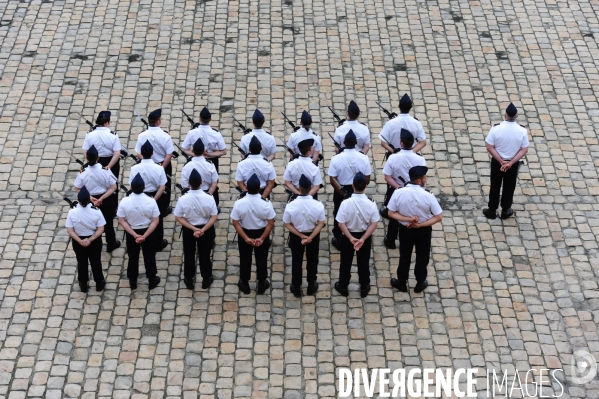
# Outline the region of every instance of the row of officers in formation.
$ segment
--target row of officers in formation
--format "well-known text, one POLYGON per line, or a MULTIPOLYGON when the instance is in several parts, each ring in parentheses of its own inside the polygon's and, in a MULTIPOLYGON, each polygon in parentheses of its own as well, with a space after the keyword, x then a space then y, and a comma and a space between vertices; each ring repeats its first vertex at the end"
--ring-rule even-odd
MULTIPOLYGON (((78 282, 83 293, 89 289, 89 265, 98 291, 103 290, 106 285, 101 265, 102 233, 105 237, 108 253, 120 246, 113 223, 115 216, 125 232, 128 258, 127 276, 132 290, 137 288, 141 250, 150 290, 159 285, 161 279, 157 275, 156 254, 170 244, 164 239, 163 218, 172 211, 182 229, 184 257, 184 285, 194 290, 198 262, 204 290, 214 282, 211 255, 215 245, 215 226, 220 212, 218 190, 218 159, 228 152, 222 135, 210 126, 211 114, 205 107, 200 114, 200 121, 189 131, 180 147, 188 161, 182 170, 178 187, 182 193, 174 209, 170 208, 172 183, 172 157, 177 155, 170 135, 161 128, 161 109, 149 113, 147 130, 139 134, 135 149, 139 157, 130 169, 128 194, 118 203, 121 145, 116 134, 110 131, 110 111, 99 112, 95 127, 85 136, 83 151, 87 161, 74 183, 79 203, 73 203, 66 222, 78 263, 78 282)), ((420 293, 428 286, 427 271, 431 249, 432 226, 442 220, 442 210, 434 195, 425 189, 428 169, 424 158, 418 153, 426 144, 426 137, 420 121, 410 115, 412 101, 406 93, 399 102, 400 115, 384 110, 390 118, 380 133, 381 144, 387 151, 383 172, 388 188, 381 209, 365 193, 372 171, 369 156, 370 130, 357 120, 361 112, 353 100, 347 108, 347 120, 336 117, 338 124, 333 138, 336 154, 331 158, 327 173, 333 190, 334 220, 332 243, 341 253, 339 279, 333 286, 340 295, 347 296, 353 262, 356 257, 361 297, 367 296, 370 290, 369 262, 372 248, 372 235, 382 215, 389 220, 384 241, 386 248, 394 249, 399 238, 400 257, 396 278, 391 278, 390 285, 406 293, 412 253, 416 249, 414 292, 420 293)), ((267 261, 276 214, 270 199, 271 190, 276 186, 276 173, 271 161, 275 158, 277 147, 273 136, 262 128, 266 119, 257 109, 252 118, 254 130, 246 129, 238 147, 243 155, 234 172, 240 197, 234 204, 230 216, 238 237, 240 266, 238 287, 245 295, 250 293, 252 254, 255 259, 258 295, 269 289, 267 261)), ((292 254, 292 276, 290 291, 297 297, 302 296, 303 264, 305 255, 307 278, 307 294, 312 295, 318 290, 317 271, 321 231, 325 227, 326 213, 318 194, 323 185, 319 164, 322 148, 321 138, 311 129, 312 118, 305 110, 301 116, 301 126, 292 125, 294 130, 286 144, 290 157, 283 176, 289 197, 283 216, 283 224, 289 232, 288 244, 292 254)), ((526 129, 516 123, 517 109, 511 102, 506 111, 503 122, 494 126, 487 138, 487 148, 492 157, 489 207, 482 211, 487 218, 496 219, 502 183, 503 189, 501 219, 514 215, 511 208, 520 159, 527 153, 528 141, 526 129)))

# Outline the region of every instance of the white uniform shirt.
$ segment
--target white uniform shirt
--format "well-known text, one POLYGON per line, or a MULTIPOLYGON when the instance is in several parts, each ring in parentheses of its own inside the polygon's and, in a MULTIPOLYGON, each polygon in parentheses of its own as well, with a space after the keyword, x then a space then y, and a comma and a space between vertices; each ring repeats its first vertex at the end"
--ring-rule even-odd
POLYGON ((305 233, 312 232, 317 224, 326 220, 324 205, 319 201, 313 199, 313 197, 308 195, 309 196, 299 196, 293 201, 286 205, 283 217, 283 223, 290 223, 300 232, 305 233))
POLYGON ((277 151, 275 138, 271 135, 262 129, 254 129, 249 133, 244 135, 241 140, 240 147, 246 154, 249 153, 249 145, 252 137, 256 136, 260 142, 262 147, 261 155, 266 158, 277 151))
POLYGON ((301 155, 298 145, 298 143, 304 140, 309 139, 314 139, 314 150, 319 152, 322 151, 322 147, 321 140, 320 136, 316 135, 311 129, 307 131, 304 127, 300 127, 298 131, 292 133, 286 145, 297 153, 301 155))
POLYGON ((65 226, 68 228, 74 228, 75 233, 79 236, 90 236, 94 234, 99 227, 103 226, 107 223, 100 210, 95 208, 92 208, 90 203, 85 207, 78 204, 76 208, 69 210, 65 226))
POLYGON ((379 135, 380 139, 394 146, 394 148, 401 148, 400 143, 400 134, 402 128, 408 130, 414 137, 414 147, 418 142, 426 140, 426 136, 421 123, 408 113, 400 113, 398 116, 386 122, 379 135))
POLYGON ((322 183, 322 179, 319 167, 312 162, 312 158, 301 156, 299 158, 288 163, 285 170, 283 178, 287 181, 291 181, 296 188, 299 187, 299 180, 302 174, 308 177, 314 186, 318 186, 322 183))
POLYGON ((208 125, 200 125, 198 128, 190 130, 187 134, 181 147, 186 150, 193 149, 194 144, 198 138, 201 139, 205 147, 206 152, 223 151, 226 147, 222 134, 208 125))
MULTIPOLYGON (((441 214, 442 210, 438 202, 433 194, 427 191, 422 187, 416 184, 408 184, 403 189, 395 190, 389 202, 387 207, 389 211, 399 212, 401 214, 408 217, 418 216, 418 223, 424 222, 430 219, 434 216, 441 214)), ((399 222, 406 226, 410 223, 407 222, 399 222)))
POLYGON ((259 194, 247 194, 244 198, 237 200, 234 205, 231 214, 231 219, 239 221, 243 229, 254 230, 265 228, 270 220, 275 218, 276 214, 271 202, 263 200, 259 194))
POLYGON ((246 159, 239 162, 237 167, 235 179, 238 181, 243 181, 246 185, 249 178, 255 173, 260 180, 260 188, 266 187, 267 181, 276 179, 276 173, 273 165, 264 159, 260 153, 255 155, 249 155, 246 159))
POLYGON ((361 152, 366 144, 370 144, 370 132, 367 126, 355 120, 356 121, 346 121, 340 126, 336 128, 334 136, 335 141, 339 144, 341 148, 345 148, 344 140, 347 133, 352 130, 356 136, 357 140, 356 149, 361 152))
POLYGON ((117 180, 113 173, 109 170, 105 170, 98 162, 95 165, 86 167, 82 172, 78 174, 74 182, 74 186, 79 189, 85 186, 92 196, 104 194, 117 180))
POLYGON ((486 143, 494 146, 500 156, 505 160, 510 160, 517 154, 520 149, 529 147, 529 142, 526 128, 514 122, 504 121, 493 126, 490 131, 486 139, 486 143))
POLYGON ((83 150, 88 151, 93 144, 98 151, 99 157, 112 157, 115 151, 121 151, 121 144, 117 135, 111 133, 110 129, 106 127, 97 127, 86 135, 82 148, 83 150))
POLYGON ((166 185, 167 181, 167 177, 164 168, 157 164, 151 159, 143 159, 140 163, 132 166, 131 169, 129 179, 129 186, 136 175, 141 173, 141 176, 145 184, 144 192, 156 192, 160 186, 166 185))
POLYGON ((211 216, 214 216, 218 214, 217 206, 213 197, 201 190, 191 190, 186 194, 180 197, 174 210, 173 213, 176 217, 183 217, 191 224, 195 226, 204 225, 207 223, 211 216))
POLYGON ((150 126, 147 130, 139 134, 137 142, 134 150, 140 155, 142 145, 149 140, 153 147, 153 151, 152 160, 157 163, 163 162, 166 156, 174 151, 174 147, 172 141, 171 136, 159 127, 154 127, 150 126))
POLYGON ((366 231, 369 225, 374 222, 378 222, 380 219, 379 213, 375 202, 371 201, 365 194, 358 194, 354 193, 350 198, 343 200, 338 211, 336 218, 337 222, 346 224, 347 227, 350 232, 362 232, 366 231))
POLYGON ((340 185, 352 185, 354 177, 360 170, 365 176, 371 175, 371 170, 369 158, 355 149, 345 149, 343 152, 332 157, 327 173, 329 176, 336 177, 340 185))
POLYGON ((426 162, 424 158, 410 150, 403 149, 399 153, 393 154, 389 157, 383 169, 383 173, 390 176, 402 187, 410 181, 409 172, 410 169, 415 166, 426 166, 426 162))
POLYGON ((150 225, 152 218, 160 216, 160 212, 156 202, 154 199, 145 194, 138 194, 132 193, 127 197, 123 198, 119 204, 117 211, 117 217, 124 217, 131 227, 135 229, 147 228, 150 225))
POLYGON ((185 188, 189 187, 189 177, 193 169, 197 170, 197 171, 201 176, 202 182, 200 188, 202 190, 208 190, 212 183, 218 180, 219 177, 215 167, 212 163, 208 162, 204 156, 199 156, 197 157, 193 157, 191 161, 186 164, 183 168, 181 174, 181 185, 185 188))

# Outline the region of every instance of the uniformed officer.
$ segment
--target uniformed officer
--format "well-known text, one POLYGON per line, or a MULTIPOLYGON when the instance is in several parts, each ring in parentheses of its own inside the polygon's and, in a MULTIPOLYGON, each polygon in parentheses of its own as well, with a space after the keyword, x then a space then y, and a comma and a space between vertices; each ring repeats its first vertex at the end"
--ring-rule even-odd
POLYGON ((219 205, 218 186, 218 180, 219 176, 215 166, 213 163, 207 161, 206 156, 205 145, 199 137, 193 145, 193 149, 194 157, 191 162, 187 163, 183 168, 181 174, 181 183, 182 187, 186 188, 190 187, 189 181, 189 177, 192 171, 195 170, 200 174, 202 182, 201 187, 202 190, 214 197, 214 200, 217 206, 219 205))
POLYGON ((152 160, 163 167, 167 176, 168 181, 165 190, 165 196, 164 200, 168 206, 160 212, 164 218, 169 212, 170 207, 171 189, 172 165, 171 161, 174 148, 173 143, 170 135, 164 130, 160 128, 162 111, 160 108, 151 112, 148 116, 148 122, 149 126, 147 130, 139 134, 137 144, 136 142, 135 150, 140 158, 141 147, 146 141, 150 141, 154 149, 152 160))
POLYGON ((427 275, 427 267, 430 257, 432 233, 432 226, 442 220, 442 210, 434 195, 424 188, 426 181, 426 174, 429 169, 425 166, 414 166, 409 170, 410 181, 404 188, 395 191, 388 205, 389 217, 400 222, 399 229, 399 249, 400 255, 397 273, 397 279, 391 278, 391 285, 402 292, 407 292, 407 282, 409 275, 412 251, 415 245, 416 251, 416 260, 414 272, 417 283, 414 289, 414 293, 420 293, 428 286, 427 275))
POLYGON ((206 152, 205 156, 212 162, 218 173, 219 167, 219 158, 227 153, 226 145, 222 135, 219 131, 210 126, 211 113, 205 106, 200 113, 199 118, 199 126, 189 131, 186 136, 182 145, 183 151, 190 156, 194 156, 193 146, 198 139, 201 139, 205 147, 206 152))
POLYGON ((240 143, 240 147, 246 154, 251 151, 249 148, 250 142, 253 137, 257 137, 262 145, 261 155, 269 161, 274 160, 277 151, 276 142, 273 136, 264 130, 262 128, 265 121, 264 115, 257 109, 256 109, 253 115, 252 120, 254 128, 251 132, 243 136, 240 143))
POLYGON ((156 241, 155 251, 160 252, 168 245, 168 241, 164 238, 163 215, 169 204, 168 199, 165 193, 168 180, 164 168, 157 164, 152 159, 154 149, 149 139, 141 147, 141 154, 143 158, 139 164, 132 166, 129 178, 129 184, 131 185, 134 178, 140 173, 145 183, 145 194, 149 196, 155 200, 161 213, 158 225, 153 234, 156 241))
POLYGON ((418 152, 427 145, 426 136, 421 123, 416 118, 412 117, 409 113, 413 106, 413 102, 407 93, 401 97, 399 104, 400 114, 396 117, 386 122, 379 135, 381 142, 381 146, 387 150, 391 155, 395 151, 388 145, 390 144, 396 149, 400 149, 401 135, 401 130, 404 129, 412 133, 414 137, 414 141, 412 149, 414 152, 418 152))
POLYGON ((302 274, 302 264, 305 251, 306 257, 307 280, 308 284, 307 295, 314 295, 319 287, 316 278, 319 252, 320 232, 325 225, 325 211, 324 206, 320 201, 314 200, 310 193, 312 191, 313 185, 309 178, 302 174, 299 180, 300 197, 286 205, 283 217, 286 228, 290 231, 289 244, 292 254, 292 280, 290 288, 295 297, 301 297, 302 274))
POLYGON ((107 252, 111 252, 120 247, 121 243, 116 238, 113 222, 117 205, 117 198, 113 194, 117 188, 116 183, 117 179, 111 171, 102 168, 98 162, 98 152, 95 146, 91 145, 86 154, 89 166, 82 170, 74 182, 75 191, 79 191, 85 185, 91 194, 91 201, 94 206, 99 208, 106 222, 104 232, 106 236, 107 252))
POLYGON ((353 179, 353 188, 354 192, 351 197, 343 201, 337 214, 336 219, 343 234, 340 240, 341 254, 339 276, 339 281, 335 283, 334 287, 340 294, 347 297, 349 295, 348 288, 351 277, 351 268, 355 252, 357 259, 358 274, 362 298, 366 297, 370 290, 370 275, 369 264, 372 242, 372 234, 376 228, 380 218, 376 204, 364 194, 367 184, 367 177, 359 171, 353 179))
POLYGON ((271 202, 259 196, 260 180, 255 173, 247 181, 248 194, 235 202, 231 214, 231 218, 238 235, 238 242, 240 262, 240 278, 238 284, 239 290, 245 294, 250 294, 249 280, 251 275, 252 253, 254 254, 256 265, 257 283, 257 294, 263 294, 269 287, 267 264, 268 253, 271 243, 269 235, 274 226, 275 212, 271 202))
MULTIPOLYGON (((367 185, 370 181, 371 168, 368 157, 356 150, 357 138, 351 129, 345 136, 344 144, 346 149, 343 152, 332 157, 329 165, 328 174, 330 178, 330 182, 334 190, 334 194, 333 198, 334 204, 334 210, 333 215, 337 217, 337 212, 343 200, 350 197, 353 192, 353 182, 355 175, 359 172, 363 173, 366 177, 367 185)), ((335 218, 333 230, 333 235, 332 244, 338 249, 340 249, 339 241, 341 236, 341 231, 338 225, 337 219, 335 218)))
POLYGON ((322 179, 319 167, 312 162, 312 154, 314 150, 315 139, 309 138, 298 143, 297 145, 300 150, 301 155, 298 159, 290 161, 287 165, 284 173, 285 185, 290 191, 296 195, 301 195, 299 187, 299 182, 302 175, 306 176, 312 184, 309 194, 311 196, 317 198, 318 192, 322 183, 322 179))
POLYGON ((500 194, 502 183, 501 202, 502 211, 500 216, 502 220, 511 217, 514 213, 511 207, 516 186, 519 167, 521 158, 527 155, 529 144, 527 129, 523 126, 516 123, 518 112, 514 104, 510 103, 504 115, 504 121, 492 127, 486 139, 486 149, 492 156, 490 168, 490 187, 488 207, 483 210, 484 215, 490 219, 495 219, 497 215, 497 210, 500 203, 500 194))
POLYGON ((119 162, 120 156, 121 144, 117 135, 109 130, 111 113, 110 111, 103 111, 98 114, 95 128, 86 135, 82 148, 85 158, 87 152, 92 145, 96 146, 99 156, 98 163, 107 170, 111 170, 114 175, 118 179, 120 171, 120 166, 119 162))
POLYGON ((195 287, 194 280, 196 273, 196 263, 195 259, 196 247, 198 252, 200 271, 202 278, 202 289, 208 289, 214 280, 212 272, 211 251, 213 247, 215 238, 215 230, 214 225, 217 220, 218 211, 213 197, 207 194, 201 189, 202 179, 200 174, 196 169, 192 169, 189 178, 190 192, 180 197, 173 213, 177 221, 182 225, 183 237, 184 265, 184 282, 187 288, 193 290, 195 287))
POLYGON ((318 164, 319 159, 319 155, 322 150, 321 138, 311 129, 312 119, 311 115, 307 111, 303 110, 300 121, 301 123, 301 127, 290 135, 287 146, 293 150, 296 154, 295 159, 301 155, 301 150, 299 147, 299 143, 308 139, 313 139, 314 143, 313 145, 314 149, 311 158, 314 163, 318 164))
POLYGON ((87 292, 89 286, 88 261, 91 266, 93 278, 96 283, 96 291, 102 291, 106 284, 102 269, 101 258, 102 242, 101 237, 104 230, 105 220, 101 212, 90 205, 90 194, 85 185, 84 185, 78 193, 78 204, 76 208, 70 210, 68 214, 65 226, 69 235, 72 239, 73 249, 75 253, 77 261, 79 286, 82 292, 87 292))
MULTIPOLYGON (((348 132, 351 131, 355 134, 357 141, 355 148, 364 154, 368 153, 370 146, 370 132, 368 128, 365 124, 357 121, 360 114, 360 110, 357 104, 353 100, 348 104, 347 115, 347 120, 342 125, 337 127, 334 136, 335 141, 341 148, 345 148, 345 137, 348 132)), ((337 147, 334 151, 338 152, 337 147)))
POLYGON ((119 223, 127 233, 126 239, 127 253, 129 257, 127 272, 131 290, 137 289, 137 281, 139 274, 139 253, 141 248, 143 255, 146 272, 149 282, 149 289, 151 290, 159 285, 160 279, 157 275, 155 239, 153 236, 154 231, 158 225, 160 212, 157 203, 152 198, 144 194, 145 184, 141 174, 137 174, 131 182, 131 187, 132 193, 120 202, 117 212, 119 223))
POLYGON ((255 175, 259 178, 260 184, 260 193, 264 199, 269 198, 270 192, 274 188, 275 184, 276 173, 273 165, 261 156, 262 146, 257 136, 253 136, 250 141, 249 148, 250 155, 245 159, 239 162, 237 167, 235 179, 242 191, 247 192, 248 190, 247 186, 249 178, 255 175))
MULTIPOLYGON (((424 158, 413 151, 414 137, 410 132, 402 128, 401 131, 401 151, 390 156, 385 164, 383 171, 388 188, 385 198, 384 206, 387 206, 395 190, 404 187, 410 181, 409 170, 414 166, 426 166, 426 162, 424 158)), ((395 241, 398 237, 398 233, 399 223, 394 219, 389 219, 387 234, 384 238, 384 244, 387 248, 396 249, 395 241)))

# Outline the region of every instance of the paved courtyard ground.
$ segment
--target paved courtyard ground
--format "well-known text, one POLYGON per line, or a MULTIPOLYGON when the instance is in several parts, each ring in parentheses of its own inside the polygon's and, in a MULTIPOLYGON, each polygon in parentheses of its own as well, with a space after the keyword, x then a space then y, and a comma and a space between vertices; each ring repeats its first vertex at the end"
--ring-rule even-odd
MULTIPOLYGON (((385 1, 381 0, 169 1, 0 1, 0 398, 334 398, 339 368, 444 368, 477 367, 484 370, 564 369, 565 398, 599 398, 599 377, 583 385, 568 383, 572 353, 580 348, 599 358, 599 186, 598 17, 597 1, 385 1), (297 299, 288 292, 292 269, 282 219, 286 197, 281 187, 275 189, 274 202, 277 218, 269 267, 273 288, 267 296, 240 295, 237 286, 239 257, 229 214, 237 194, 230 186, 240 155, 234 150, 221 159, 221 208, 214 259, 216 281, 209 291, 184 289, 180 229, 171 214, 164 223, 170 247, 157 255, 161 285, 149 294, 145 275, 134 293, 129 289, 124 248, 102 257, 108 282, 105 292, 81 294, 76 281, 76 262, 64 225, 68 207, 59 194, 73 195, 72 184, 79 168, 68 152, 78 155, 87 129, 82 118, 93 119, 100 110, 109 109, 122 144, 132 150, 143 125, 132 114, 163 107, 163 125, 179 144, 190 127, 178 108, 197 114, 206 104, 228 143, 242 137, 233 125, 232 114, 248 123, 256 106, 266 115, 266 127, 279 139, 290 134, 280 112, 298 118, 303 109, 309 110, 324 141, 325 167, 333 154, 333 117, 325 107, 331 104, 339 113, 352 98, 362 107, 361 120, 371 127, 376 178, 367 191, 380 203, 385 191, 378 134, 386 119, 374 101, 394 109, 405 91, 415 100, 414 115, 423 123, 430 144, 422 151, 430 168, 429 187, 445 209, 443 223, 435 226, 428 288, 424 294, 400 293, 390 288, 400 254, 383 246, 384 223, 375 232, 372 265, 373 291, 361 300, 355 274, 346 300, 331 288, 338 276, 340 252, 330 246, 330 229, 321 242, 318 295, 297 299), (483 143, 490 126, 499 122, 510 100, 520 108, 519 123, 529 127, 531 146, 520 175, 512 219, 487 221, 482 215, 489 186, 489 159, 483 143)), ((323 195, 328 211, 328 226, 332 226, 332 189, 328 185, 323 195)), ((281 182, 286 161, 282 147, 274 163, 281 182)), ((174 161, 178 177, 184 160, 174 161)))

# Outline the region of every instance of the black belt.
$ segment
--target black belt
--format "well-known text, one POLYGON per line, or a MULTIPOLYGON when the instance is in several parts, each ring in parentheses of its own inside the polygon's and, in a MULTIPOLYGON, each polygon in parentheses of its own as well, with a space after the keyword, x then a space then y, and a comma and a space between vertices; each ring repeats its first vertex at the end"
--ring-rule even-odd
POLYGON ((196 225, 193 227, 199 228, 200 228, 200 229, 205 227, 205 223, 204 225, 196 225))
POLYGON ((87 236, 77 236, 81 239, 86 239, 91 237, 91 235, 87 236))

